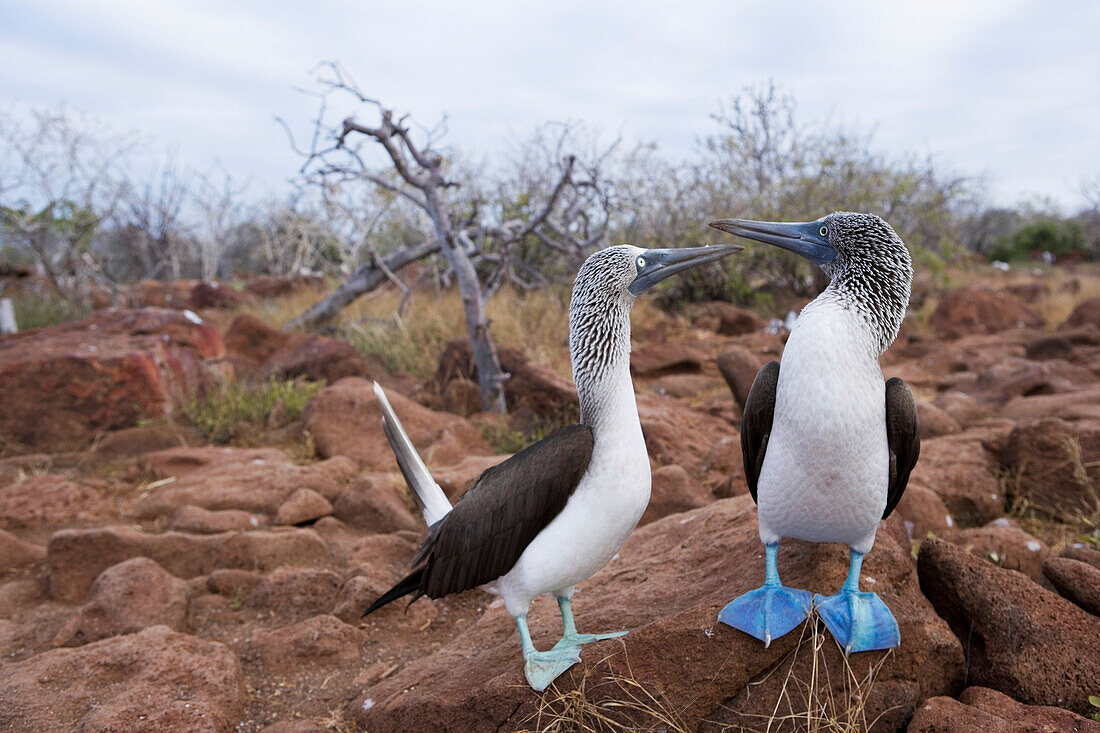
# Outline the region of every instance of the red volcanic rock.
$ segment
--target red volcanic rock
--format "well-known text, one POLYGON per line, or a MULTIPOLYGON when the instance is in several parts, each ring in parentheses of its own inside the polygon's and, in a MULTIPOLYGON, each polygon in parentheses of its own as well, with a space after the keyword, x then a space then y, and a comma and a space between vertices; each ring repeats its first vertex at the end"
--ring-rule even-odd
POLYGON ((648 343, 633 349, 630 357, 631 373, 638 377, 656 377, 670 374, 697 373, 701 371, 703 363, 707 361, 707 356, 693 343, 648 343))
POLYGON ((24 541, 7 531, 0 529, 0 576, 11 569, 23 567, 39 562, 45 558, 45 547, 24 541))
POLYGON ((87 603, 59 630, 54 640, 55 646, 78 646, 109 637, 136 632, 150 626, 163 625, 179 631, 185 624, 190 590, 187 583, 169 574, 154 561, 144 557, 138 557, 115 565, 102 572, 92 585, 87 603))
POLYGON ((1029 705, 1057 705, 1083 714, 1089 710, 1087 696, 1095 693, 1095 684, 1100 678, 1100 649, 1095 642, 1100 636, 1100 619, 1015 571, 1003 569, 943 540, 926 539, 921 546, 917 562, 921 589, 941 616, 951 625, 968 656, 968 682, 993 688, 1029 705))
POLYGON ((199 281, 195 280, 181 279, 169 281, 161 281, 146 279, 136 283, 128 289, 127 298, 130 304, 135 307, 142 308, 152 307, 181 309, 190 307, 190 298, 192 292, 199 281))
POLYGON ((1096 500, 1096 487, 1100 485, 1100 421, 1080 421, 1071 423, 1055 418, 1019 422, 1011 432, 1004 448, 1003 462, 1016 476, 1017 490, 1037 507, 1071 519, 1079 511, 1089 511, 1096 500))
MULTIPOLYGON (((753 725, 782 699, 785 678, 809 680, 813 661, 812 644, 799 645, 800 629, 771 643, 771 647, 715 621, 719 609, 731 599, 759 584, 763 578, 763 551, 757 535, 755 507, 749 497, 738 497, 654 522, 634 532, 616 559, 579 589, 574 605, 580 630, 631 629, 624 639, 589 645, 582 654, 582 663, 555 681, 557 691, 566 695, 583 683, 587 700, 597 705, 624 693, 609 677, 625 675, 686 721, 706 720, 717 726, 753 725)), ((393 676, 369 685, 348 709, 366 730, 514 730, 536 715, 541 700, 523 683, 521 654, 513 622, 496 604, 441 649, 405 665, 393 676)), ((853 656, 852 666, 882 663, 875 685, 866 699, 868 721, 882 713, 884 730, 900 729, 923 698, 957 691, 964 676, 960 643, 922 597, 900 525, 886 522, 864 567, 864 588, 877 590, 899 620, 903 645, 892 653, 853 656)), ((844 547, 787 541, 780 548, 779 570, 788 585, 831 593, 841 586, 849 565, 844 547)), ((821 694, 843 697, 844 661, 838 646, 825 638, 817 657, 821 694)), ((560 635, 560 622, 551 599, 537 599, 528 618, 536 644, 544 649, 560 635)), ((619 724, 643 729, 656 722, 629 707, 600 707, 619 724)))
POLYGON ((394 483, 404 480, 391 474, 362 474, 338 496, 333 506, 334 516, 351 526, 369 533, 387 533, 402 530, 420 531, 424 528, 423 520, 413 513, 398 493, 394 483))
MULTIPOLYGON (((497 354, 503 371, 510 375, 504 385, 506 404, 514 420, 527 421, 537 418, 550 422, 573 421, 577 414, 578 397, 574 385, 547 368, 533 363, 517 349, 498 345, 497 354)), ((434 383, 441 394, 445 394, 452 381, 461 379, 477 384, 478 372, 474 364, 468 338, 449 341, 441 356, 434 383)))
POLYGON ((295 525, 312 521, 331 514, 333 510, 332 504, 323 496, 308 488, 300 488, 288 497, 279 507, 275 517, 275 524, 284 525, 295 525))
POLYGON ((712 331, 725 336, 737 336, 758 331, 763 327, 763 320, 753 312, 724 301, 713 301, 711 302, 689 305, 685 310, 688 316, 696 327, 712 331))
POLYGON ((990 405, 1001 405, 1015 398, 1073 392, 1096 381, 1095 375, 1088 369, 1061 361, 1036 362, 1014 357, 1007 357, 980 372, 971 390, 981 402, 990 405))
POLYGON ((1084 562, 1100 570, 1100 551, 1081 546, 1074 546, 1064 551, 1060 556, 1084 562))
POLYGON ((0 529, 13 529, 54 524, 63 524, 83 520, 103 519, 114 515, 115 511, 109 502, 93 489, 72 482, 59 475, 45 474, 0 489, 0 529))
MULTIPOLYGON (((358 624, 364 622, 363 615, 369 606, 407 574, 408 568, 403 572, 395 573, 375 567, 359 568, 358 574, 350 578, 341 589, 337 597, 333 615, 351 624, 358 624)), ((440 615, 440 604, 432 602, 420 602, 406 608, 407 602, 398 601, 387 605, 371 614, 364 620, 373 637, 378 633, 396 633, 400 634, 423 633, 440 615)), ((471 591, 478 594, 482 591, 471 591)))
POLYGON ((183 506, 191 505, 210 510, 236 510, 274 515, 282 503, 299 488, 311 489, 327 499, 334 499, 355 474, 355 465, 346 458, 335 458, 308 465, 296 465, 281 449, 246 449, 223 447, 203 447, 199 448, 178 448, 149 454, 142 459, 146 470, 175 480, 158 487, 134 505, 133 512, 138 518, 150 519, 160 516, 172 516, 183 506))
POLYGON ((1100 616, 1100 569, 1090 564, 1067 557, 1057 557, 1048 559, 1042 566, 1042 572, 1059 594, 1090 613, 1100 616))
POLYGON ((922 539, 930 532, 936 534, 955 527, 955 522, 942 499, 933 490, 917 485, 908 485, 895 511, 903 520, 910 537, 914 539, 922 539))
POLYGON ((1044 336, 1033 340, 1027 343, 1025 354, 1028 359, 1035 360, 1071 359, 1075 350, 1074 344, 1068 339, 1058 336, 1044 336))
POLYGON ((329 570, 312 568, 284 567, 277 569, 258 583, 245 598, 245 606, 269 611, 282 618, 298 620, 319 614, 330 613, 335 605, 337 593, 342 585, 341 577, 329 570))
POLYGON ((329 551, 324 541, 313 530, 293 528, 266 531, 234 532, 203 536, 180 533, 149 534, 130 528, 120 527, 108 529, 64 530, 54 533, 47 545, 47 562, 51 597, 70 602, 82 600, 98 574, 110 566, 134 557, 144 556, 152 559, 176 577, 189 578, 207 574, 219 567, 265 571, 284 565, 318 566, 330 560, 329 551))
POLYGON ((919 430, 922 441, 932 438, 959 432, 961 428, 959 422, 943 409, 922 400, 917 400, 917 407, 919 430))
POLYGON ((981 557, 1001 567, 1022 572, 1037 583, 1042 581, 1044 563, 1050 556, 1050 549, 1045 543, 1024 531, 1009 520, 1001 518, 981 528, 956 529, 943 533, 942 538, 959 545, 975 556, 981 557))
POLYGON ((244 286, 246 291, 262 298, 268 298, 281 296, 299 292, 305 290, 322 291, 327 287, 323 277, 314 275, 287 275, 283 276, 271 275, 258 275, 249 279, 244 286))
POLYGON ((188 505, 182 507, 175 515, 169 527, 174 530, 196 534, 214 534, 230 531, 246 531, 267 526, 269 522, 267 517, 240 510, 231 509, 212 511, 196 506, 188 505))
POLYGON ((110 461, 125 458, 131 458, 155 451, 203 443, 202 435, 195 428, 166 424, 156 424, 131 427, 107 433, 95 446, 95 457, 97 461, 110 461))
POLYGON ((717 365, 722 375, 730 388, 739 407, 743 409, 747 397, 757 373, 764 363, 754 353, 743 347, 733 346, 725 351, 717 357, 717 365))
MULTIPOLYGON (((468 456, 453 464, 439 467, 433 471, 433 476, 447 495, 453 501, 457 500, 474 482, 485 470, 502 462, 508 458, 508 454, 495 454, 493 455, 484 455, 468 456)), ((395 479, 401 485, 405 484, 403 478, 395 479)))
POLYGON ((1059 326, 1062 330, 1082 327, 1090 325, 1100 327, 1100 297, 1095 297, 1082 302, 1077 305, 1066 320, 1059 326))
POLYGON ((1058 733, 1072 731, 1076 733, 1100 733, 1100 723, 1093 721, 1061 708, 1049 706, 1023 704, 997 691, 982 687, 968 687, 957 700, 947 697, 935 697, 925 701, 917 710, 907 729, 907 733, 1036 733, 1058 733))
POLYGON ((107 639, 75 649, 58 649, 42 653, 23 661, 6 664, 0 679, 0 729, 31 731, 137 731, 165 733, 211 732, 228 733, 235 730, 242 715, 246 698, 245 680, 237 657, 226 646, 179 633, 157 625, 135 634, 107 639))
POLYGON ((189 298, 189 307, 196 310, 201 309, 232 308, 256 301, 256 297, 250 293, 246 293, 224 285, 216 281, 200 281, 192 288, 189 298))
POLYGON ((932 404, 947 414, 961 425, 967 425, 981 418, 984 411, 974 398, 968 394, 956 391, 948 391, 938 396, 932 404))
MULTIPOLYGON (((307 428, 314 437, 318 452, 323 456, 348 456, 364 469, 395 472, 399 470, 381 427, 381 414, 371 383, 361 378, 348 378, 324 389, 307 404, 303 417, 307 428)), ((435 412, 393 391, 387 391, 388 397, 414 445, 430 468, 456 463, 468 455, 487 455, 493 453, 478 431, 466 420, 450 414, 435 412)))
POLYGON ((728 481, 731 475, 743 477, 739 433, 727 420, 714 416, 674 399, 658 395, 642 394, 637 397, 639 415, 646 444, 651 459, 659 465, 678 465, 685 469, 690 477, 709 492, 728 481))
POLYGON ((273 328, 255 316, 246 313, 235 319, 225 335, 225 345, 230 360, 239 374, 251 378, 265 378, 270 377, 293 378, 298 377, 313 381, 325 381, 331 384, 344 377, 357 376, 379 379, 384 373, 381 363, 368 361, 348 342, 316 335, 284 331, 273 328))
POLYGON ((682 467, 676 465, 660 466, 653 471, 651 497, 645 512, 638 524, 643 525, 669 515, 689 511, 714 502, 714 495, 697 484, 682 467))
POLYGON ((317 615, 289 626, 269 631, 260 631, 252 639, 251 647, 258 656, 262 666, 271 673, 281 673, 302 668, 354 662, 361 656, 359 646, 363 639, 363 632, 331 615, 317 615))
POLYGON ((207 588, 213 593, 228 596, 246 593, 256 586, 263 578, 259 574, 247 570, 233 569, 219 569, 212 572, 207 577, 207 588))
POLYGON ((911 475, 909 487, 920 486, 928 489, 939 495, 955 520, 970 525, 987 523, 1003 514, 1003 499, 997 478, 998 462, 984 444, 985 435, 980 431, 974 429, 922 441, 920 457, 911 475))
POLYGON ((1016 420, 1034 420, 1044 418, 1059 418, 1070 421, 1081 420, 1091 420, 1100 421, 1100 387, 1087 387, 1076 391, 1053 394, 1044 394, 1024 396, 1013 398, 998 411, 1001 416, 1016 420))
POLYGON ((993 291, 976 287, 946 292, 942 297, 929 321, 940 337, 951 339, 970 334, 990 333, 1016 328, 1038 328, 1043 326, 1043 318, 1013 295, 1004 291, 993 291))
POLYGON ((225 369, 216 361, 226 353, 219 333, 192 314, 152 309, 122 311, 102 311, 86 319, 7 336, 0 341, 0 392, 6 396, 5 409, 0 412, 0 434, 19 444, 55 450, 85 446, 99 432, 133 426, 140 418, 168 416, 178 407, 191 401, 225 369))

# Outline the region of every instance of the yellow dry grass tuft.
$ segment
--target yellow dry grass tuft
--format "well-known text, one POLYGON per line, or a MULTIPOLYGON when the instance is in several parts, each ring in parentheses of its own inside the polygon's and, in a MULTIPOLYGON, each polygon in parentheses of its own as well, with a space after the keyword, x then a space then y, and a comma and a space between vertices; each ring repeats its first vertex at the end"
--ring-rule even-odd
POLYGON ((694 729, 680 712, 673 709, 663 697, 652 692, 635 678, 627 660, 627 674, 612 674, 595 683, 593 669, 586 666, 579 683, 574 689, 560 690, 553 684, 540 698, 538 708, 520 723, 519 733, 623 733, 627 731, 654 730, 669 733, 686 733, 694 729), (595 687, 611 687, 611 695, 601 690, 598 696, 591 694, 595 687))
POLYGON ((1006 514, 1030 534, 1044 541, 1051 549, 1053 554, 1058 554, 1073 545, 1083 541, 1100 545, 1100 488, 1092 478, 1100 462, 1086 461, 1079 441, 1073 437, 1063 440, 1061 446, 1065 454, 1065 462, 1051 467, 1048 471, 1059 470, 1067 465, 1071 467, 1074 482, 1082 489, 1082 505, 1069 508, 1044 504, 1022 490, 1020 483, 1022 475, 1027 472, 1027 465, 1023 467, 1021 473, 1005 471, 998 476, 1002 495, 1007 501, 1006 514))
POLYGON ((832 669, 822 647, 834 642, 821 628, 820 621, 815 615, 810 623, 804 624, 798 645, 765 676, 749 687, 759 686, 786 666, 786 673, 770 715, 742 716, 757 720, 753 725, 727 728, 748 733, 777 733, 781 731, 795 731, 799 733, 864 733, 870 730, 889 709, 869 719, 868 701, 882 667, 893 654, 892 650, 884 652, 864 673, 857 672, 846 655, 840 654, 843 669, 832 669), (808 679, 803 679, 796 674, 799 660, 808 650, 810 655, 808 679), (834 691, 837 676, 841 692, 839 697, 834 691))
MULTIPOLYGON (((383 288, 359 299, 347 307, 333 325, 363 353, 377 354, 392 371, 405 371, 422 380, 433 376, 447 341, 467 335, 461 298, 456 291, 427 290, 416 293, 408 302, 403 313, 397 314, 402 295, 391 289, 383 288)), ((486 310, 494 340, 499 345, 515 348, 537 364, 548 367, 563 377, 571 378, 568 344, 568 309, 570 288, 554 287, 527 293, 505 288, 495 294, 487 303, 486 310)), ((315 293, 304 292, 248 305, 245 309, 277 327, 283 326, 310 306, 320 297, 315 293)), ((671 319, 649 299, 642 299, 635 305, 631 321, 639 327, 650 327, 671 319)))

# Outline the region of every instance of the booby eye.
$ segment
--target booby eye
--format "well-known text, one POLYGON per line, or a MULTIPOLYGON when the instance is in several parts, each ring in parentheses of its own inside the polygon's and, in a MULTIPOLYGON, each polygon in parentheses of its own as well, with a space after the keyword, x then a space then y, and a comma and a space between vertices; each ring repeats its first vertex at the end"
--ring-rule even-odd
POLYGON ((644 257, 639 256, 636 261, 639 269, 644 269, 646 265, 646 261, 644 257))
POLYGON ((819 234, 823 237, 827 236, 828 232, 828 228, 826 226, 822 226, 819 230, 819 234))

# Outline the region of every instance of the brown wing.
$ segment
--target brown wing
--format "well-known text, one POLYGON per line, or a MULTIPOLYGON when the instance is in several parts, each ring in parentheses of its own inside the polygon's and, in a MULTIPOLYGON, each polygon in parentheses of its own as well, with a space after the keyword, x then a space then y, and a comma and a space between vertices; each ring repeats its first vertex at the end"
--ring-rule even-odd
POLYGON ((755 378, 745 402, 741 424, 741 442, 744 467, 749 490, 754 502, 757 500, 757 484, 765 454, 773 422, 777 383, 780 369, 779 361, 770 361, 762 367, 755 378))
POLYGON ((593 444, 593 436, 590 427, 577 424, 561 429, 496 466, 487 469, 457 502, 451 512, 433 526, 414 564, 425 563, 421 569, 419 594, 435 598, 473 588, 498 578, 510 570, 531 541, 559 514, 589 466, 593 444))
POLYGON ((887 435, 890 458, 890 470, 887 503, 883 516, 883 520, 891 514, 902 497, 911 473, 918 459, 920 452, 920 442, 918 418, 915 400, 912 391, 902 379, 895 377, 887 381, 885 394, 887 435))

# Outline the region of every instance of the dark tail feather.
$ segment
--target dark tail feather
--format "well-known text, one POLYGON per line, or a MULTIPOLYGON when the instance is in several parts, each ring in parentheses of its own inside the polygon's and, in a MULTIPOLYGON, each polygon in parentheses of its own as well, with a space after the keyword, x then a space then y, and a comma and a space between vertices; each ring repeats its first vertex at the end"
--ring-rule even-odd
POLYGON ((409 594, 415 594, 411 602, 423 595, 422 585, 424 569, 420 568, 414 571, 399 582, 392 588, 376 600, 364 613, 364 617, 393 601, 409 594))

